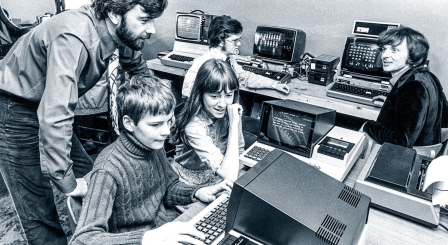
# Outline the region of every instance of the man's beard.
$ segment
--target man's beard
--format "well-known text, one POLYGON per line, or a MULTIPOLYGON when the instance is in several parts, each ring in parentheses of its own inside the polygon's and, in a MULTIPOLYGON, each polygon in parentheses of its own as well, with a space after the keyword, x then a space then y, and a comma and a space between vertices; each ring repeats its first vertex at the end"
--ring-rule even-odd
POLYGON ((137 36, 128 28, 125 17, 123 20, 118 27, 117 26, 116 33, 117 35, 124 44, 134 50, 140 50, 143 48, 145 40, 150 38, 152 34, 147 34, 143 36, 137 36))

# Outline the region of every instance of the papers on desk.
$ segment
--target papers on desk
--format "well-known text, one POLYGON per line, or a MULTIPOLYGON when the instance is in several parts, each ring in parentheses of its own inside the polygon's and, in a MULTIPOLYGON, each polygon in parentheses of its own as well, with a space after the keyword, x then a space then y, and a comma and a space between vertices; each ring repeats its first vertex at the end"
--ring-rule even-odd
POLYGON ((432 197, 432 201, 433 205, 447 206, 448 204, 448 156, 441 156, 433 160, 432 160, 428 167, 425 178, 423 186, 424 192, 432 184, 434 184, 434 191, 432 197))

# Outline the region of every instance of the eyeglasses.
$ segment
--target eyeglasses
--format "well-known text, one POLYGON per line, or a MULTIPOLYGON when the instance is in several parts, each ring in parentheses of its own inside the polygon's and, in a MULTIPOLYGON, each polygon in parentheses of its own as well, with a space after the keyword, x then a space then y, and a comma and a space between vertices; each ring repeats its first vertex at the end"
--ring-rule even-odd
POLYGON ((235 45, 238 45, 236 44, 241 43, 241 38, 233 40, 231 40, 226 39, 226 41, 231 42, 235 45))

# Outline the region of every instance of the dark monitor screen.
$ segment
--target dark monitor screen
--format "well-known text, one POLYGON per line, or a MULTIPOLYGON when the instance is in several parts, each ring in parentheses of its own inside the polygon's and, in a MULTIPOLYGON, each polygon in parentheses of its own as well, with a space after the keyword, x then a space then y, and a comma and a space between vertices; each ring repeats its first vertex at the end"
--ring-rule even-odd
POLYGON ((356 77, 362 77, 360 78, 368 77, 389 80, 391 76, 390 73, 385 73, 382 67, 381 55, 381 51, 377 44, 377 39, 375 38, 351 37, 347 37, 346 43, 342 59, 341 66, 341 74, 343 75, 347 74, 356 77))
POLYGON ((300 62, 301 55, 304 53, 306 34, 300 30, 280 27, 258 26, 256 30, 253 51, 253 55, 272 61, 282 62, 285 63, 300 62))
POLYGON ((290 152, 304 156, 311 157, 314 145, 334 126, 335 111, 299 102, 287 100, 284 102, 280 101, 273 101, 263 102, 261 114, 260 130, 258 137, 258 141, 283 149, 290 152))

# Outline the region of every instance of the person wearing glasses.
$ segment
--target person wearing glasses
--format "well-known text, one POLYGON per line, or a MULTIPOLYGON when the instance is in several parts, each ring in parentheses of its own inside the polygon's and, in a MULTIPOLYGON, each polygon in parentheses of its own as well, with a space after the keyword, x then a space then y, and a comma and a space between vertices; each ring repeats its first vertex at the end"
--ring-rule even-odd
POLYGON ((182 91, 183 97, 190 97, 191 91, 197 74, 200 67, 208 60, 214 58, 229 61, 241 85, 250 88, 261 88, 274 89, 283 93, 288 94, 289 92, 289 87, 285 84, 278 83, 276 80, 271 79, 243 70, 242 66, 236 62, 236 56, 239 52, 239 47, 241 44, 241 35, 243 28, 239 21, 230 17, 225 15, 216 17, 211 21, 208 34, 209 44, 210 47, 208 51, 194 60, 192 65, 185 76, 182 91))

